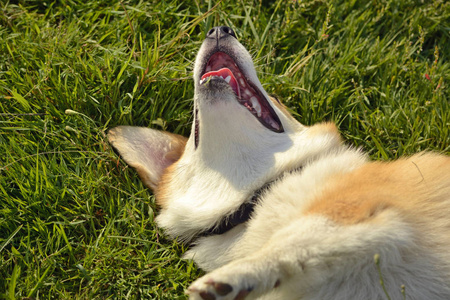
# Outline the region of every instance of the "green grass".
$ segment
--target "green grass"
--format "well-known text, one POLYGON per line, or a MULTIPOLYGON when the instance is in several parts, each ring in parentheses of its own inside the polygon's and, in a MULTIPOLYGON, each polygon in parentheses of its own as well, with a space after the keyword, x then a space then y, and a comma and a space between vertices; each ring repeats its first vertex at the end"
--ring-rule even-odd
POLYGON ((364 149, 375 159, 389 159, 428 149, 450 154, 450 3, 446 1, 253 1, 225 1, 212 3, 203 1, 30 1, 20 0, 0 3, 0 279, 0 299, 39 299, 56 298, 99 299, 112 298, 185 299, 183 291, 201 272, 191 262, 181 261, 184 246, 168 240, 153 222, 157 211, 152 194, 140 182, 135 172, 114 154, 105 137, 105 129, 126 124, 154 127, 185 135, 190 132, 193 89, 192 68, 196 53, 210 26, 227 25, 233 28, 241 41, 253 55, 260 78, 268 92, 281 98, 298 120, 305 124, 312 124, 326 120, 336 122, 348 143, 364 149))

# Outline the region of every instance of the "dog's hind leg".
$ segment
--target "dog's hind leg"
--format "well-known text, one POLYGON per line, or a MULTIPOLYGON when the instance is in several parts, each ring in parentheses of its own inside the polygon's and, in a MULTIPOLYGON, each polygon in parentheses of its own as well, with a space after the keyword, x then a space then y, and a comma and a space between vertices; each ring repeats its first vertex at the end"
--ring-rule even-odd
MULTIPOLYGON (((401 284, 407 285, 409 299, 426 299, 427 293, 434 285, 438 294, 443 285, 433 281, 437 277, 430 274, 431 264, 423 255, 414 240, 414 235, 410 227, 399 219, 395 211, 385 211, 378 216, 376 223, 345 226, 337 225, 321 216, 309 216, 298 220, 276 232, 260 250, 247 257, 238 259, 202 277, 192 284, 187 291, 193 299, 214 300, 237 299, 255 299, 265 295, 264 299, 384 299, 386 292, 379 282, 380 278, 374 259, 375 253, 381 257, 380 269, 385 277, 385 288, 393 299, 401 298, 401 284), (415 280, 407 283, 408 278, 415 276, 415 280)), ((441 299, 437 293, 435 298, 427 298, 441 299)))

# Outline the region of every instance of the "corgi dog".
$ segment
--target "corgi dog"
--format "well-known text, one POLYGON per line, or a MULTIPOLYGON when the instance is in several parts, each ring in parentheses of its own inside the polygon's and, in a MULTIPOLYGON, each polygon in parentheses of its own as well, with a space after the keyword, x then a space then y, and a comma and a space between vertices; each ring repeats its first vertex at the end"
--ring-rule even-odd
POLYGON ((167 235, 191 245, 184 258, 192 259, 208 273, 193 283, 186 291, 191 299, 215 300, 236 299, 299 299, 306 300, 343 299, 416 299, 425 300, 450 299, 450 157, 431 153, 423 153, 391 162, 370 162, 366 154, 343 143, 335 125, 324 123, 308 127, 295 120, 278 100, 269 96, 259 81, 250 55, 230 28, 222 26, 210 29, 195 60, 194 75, 195 88, 193 125, 189 138, 174 134, 142 127, 120 126, 108 131, 108 140, 124 160, 137 171, 146 186, 153 190, 160 209, 156 222, 167 235))

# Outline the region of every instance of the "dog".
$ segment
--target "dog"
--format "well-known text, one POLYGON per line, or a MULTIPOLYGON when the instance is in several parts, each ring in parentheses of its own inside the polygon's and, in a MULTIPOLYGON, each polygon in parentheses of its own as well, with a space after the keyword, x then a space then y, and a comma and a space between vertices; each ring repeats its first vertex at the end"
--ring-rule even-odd
POLYGON ((108 131, 108 140, 124 160, 137 171, 146 186, 153 190, 160 209, 156 222, 167 235, 191 245, 184 258, 193 259, 207 274, 195 281, 186 291, 191 299, 309 299, 450 299, 450 157, 433 153, 423 153, 391 162, 371 162, 363 151, 344 145, 334 124, 323 123, 307 127, 295 120, 279 100, 268 95, 259 81, 250 55, 230 27, 220 26, 209 30, 196 58, 194 69, 195 94, 193 124, 189 139, 179 135, 142 127, 120 126, 108 131))

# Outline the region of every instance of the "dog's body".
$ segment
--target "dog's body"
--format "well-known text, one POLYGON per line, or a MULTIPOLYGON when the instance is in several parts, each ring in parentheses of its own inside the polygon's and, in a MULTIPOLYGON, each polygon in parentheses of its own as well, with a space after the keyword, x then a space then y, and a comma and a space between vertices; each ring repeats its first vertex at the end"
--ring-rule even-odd
POLYGON ((195 85, 194 124, 189 140, 180 136, 145 128, 117 127, 109 132, 110 141, 128 163, 137 169, 144 182, 154 190, 161 210, 156 222, 172 237, 191 242, 194 246, 185 254, 209 273, 192 284, 188 291, 192 299, 384 299, 387 293, 393 299, 404 299, 401 293, 403 284, 407 299, 450 299, 450 158, 436 154, 424 153, 390 163, 370 162, 364 154, 342 144, 336 127, 330 123, 306 127, 295 121, 278 101, 269 97, 258 80, 249 54, 228 27, 215 27, 209 33, 197 57, 194 74, 195 85), (378 265, 374 261, 374 255, 379 258, 378 265), (384 283, 380 285, 380 273, 384 283))

